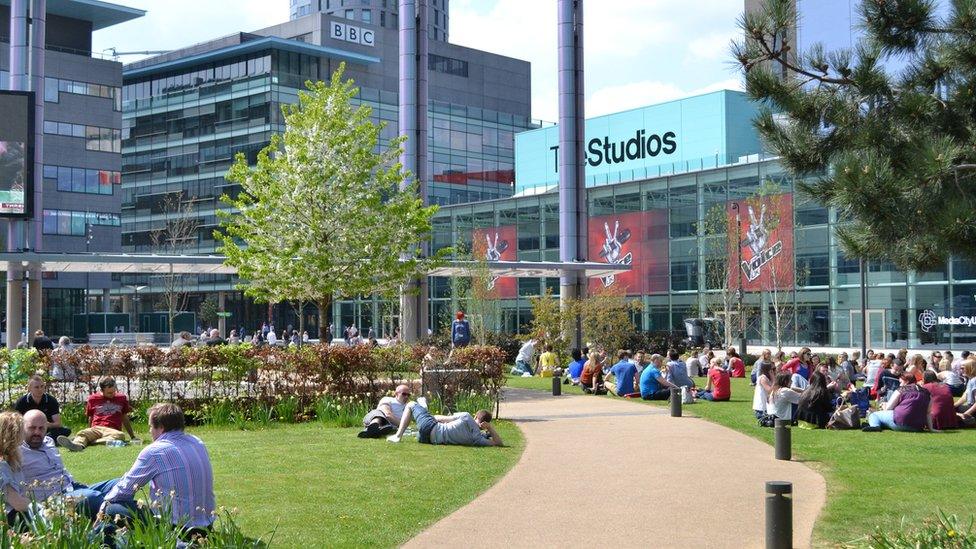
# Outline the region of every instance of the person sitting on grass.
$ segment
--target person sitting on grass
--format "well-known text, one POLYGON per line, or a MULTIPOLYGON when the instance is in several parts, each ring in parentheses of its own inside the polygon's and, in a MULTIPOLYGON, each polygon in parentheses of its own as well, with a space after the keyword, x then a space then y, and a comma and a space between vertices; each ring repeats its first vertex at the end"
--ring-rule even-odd
POLYGON ((591 394, 603 395, 607 394, 607 390, 604 384, 603 369, 600 353, 594 351, 590 353, 581 373, 580 382, 580 386, 584 393, 591 394))
POLYGON ((931 370, 926 370, 923 374, 924 385, 922 387, 930 393, 930 415, 932 419, 932 427, 936 430, 954 429, 958 427, 958 419, 956 415, 951 390, 947 384, 939 382, 937 373, 931 370))
POLYGON ((944 369, 940 363, 940 370, 937 374, 938 379, 948 386, 953 397, 960 397, 965 391, 966 385, 959 371, 950 365, 944 369))
POLYGON ((397 386, 393 397, 387 396, 381 398, 375 409, 366 414, 363 420, 364 429, 358 433, 358 438, 379 438, 387 436, 395 432, 400 423, 405 406, 410 401, 411 391, 407 385, 402 384, 397 386))
POLYGON ((731 376, 737 378, 745 378, 745 366, 743 361, 739 356, 735 348, 730 346, 727 351, 727 368, 731 376))
POLYGON ((750 375, 750 385, 756 385, 759 373, 762 368, 763 364, 768 363, 772 364, 772 354, 770 349, 764 349, 761 353, 760 357, 753 365, 750 375))
POLYGON ((567 368, 567 376, 562 383, 577 385, 580 383, 580 379, 586 360, 586 356, 589 351, 587 347, 582 350, 575 348, 571 352, 572 360, 567 368))
POLYGON ((640 388, 641 398, 645 400, 668 400, 670 396, 670 389, 677 386, 668 381, 662 376, 661 369, 663 366, 663 357, 655 352, 650 359, 650 363, 642 372, 640 378, 640 388))
POLYGON ((605 383, 607 390, 611 393, 621 397, 626 397, 636 393, 634 381, 637 374, 637 368, 635 364, 629 360, 630 356, 628 351, 621 350, 617 352, 618 362, 610 369, 609 374, 613 376, 614 381, 605 383))
POLYGON ((553 346, 547 343, 544 347, 544 351, 539 358, 539 375, 543 377, 552 377, 558 366, 558 355, 553 350, 553 346))
POLYGON ((796 413, 797 419, 822 429, 825 428, 834 411, 834 392, 828 387, 827 378, 823 371, 825 365, 821 365, 821 368, 814 372, 811 376, 807 387, 800 396, 796 413))
POLYGON ((386 439, 391 442, 399 443, 411 420, 416 422, 418 434, 418 442, 435 445, 490 446, 503 446, 503 441, 491 423, 492 415, 486 410, 478 410, 474 416, 464 411, 450 416, 431 415, 426 406, 426 399, 421 397, 415 402, 409 403, 404 412, 398 431, 386 439))
POLYGON ((913 373, 906 372, 901 374, 900 379, 901 384, 889 397, 884 406, 883 410, 871 413, 868 417, 868 426, 864 427, 862 431, 875 432, 888 428, 897 431, 909 431, 918 432, 927 427, 932 430, 932 417, 930 411, 931 396, 927 390, 917 384, 913 373))
POLYGON ((23 492, 24 488, 24 476, 22 466, 22 458, 20 448, 24 441, 25 437, 23 417, 17 412, 13 411, 0 412, 0 492, 4 501, 7 524, 14 527, 25 519, 30 502, 23 492))
POLYGON ((531 377, 533 374, 533 369, 531 364, 535 353, 536 339, 528 339, 521 347, 516 358, 515 365, 511 371, 511 375, 520 375, 523 377, 531 377))
POLYGON ((104 444, 112 440, 127 441, 128 437, 135 438, 135 434, 131 425, 129 415, 132 409, 126 396, 118 392, 114 378, 108 377, 99 382, 100 393, 95 393, 89 396, 84 409, 89 420, 89 427, 80 431, 71 439, 66 436, 58 436, 56 440, 59 445, 75 452, 84 450, 87 446, 95 444, 104 444), (127 433, 122 432, 123 427, 127 433))
POLYGON ((148 426, 153 442, 143 449, 130 469, 119 479, 110 481, 111 487, 105 495, 99 514, 105 517, 121 517, 125 520, 132 520, 137 514, 144 520, 154 520, 151 514, 154 506, 169 510, 172 527, 180 529, 181 538, 187 541, 208 534, 215 517, 216 509, 211 461, 206 447, 200 439, 184 432, 185 418, 180 407, 172 403, 157 403, 148 410, 148 426), (148 506, 138 506, 134 499, 137 490, 146 485, 152 504, 148 506))
POLYGON ((684 361, 681 360, 679 354, 676 349, 672 348, 667 351, 668 362, 667 365, 667 372, 664 378, 674 385, 688 387, 690 391, 695 388, 695 383, 688 374, 688 368, 684 361))
POLYGON ((52 439, 46 435, 46 418, 43 412, 35 409, 27 412, 24 416, 25 441, 21 448, 22 471, 26 489, 26 496, 35 501, 42 502, 55 495, 63 495, 80 501, 81 508, 89 518, 93 518, 100 506, 105 493, 114 485, 114 481, 107 481, 91 486, 77 483, 65 467, 52 439))
POLYGON ((774 379, 775 366, 772 362, 762 359, 756 363, 760 366, 757 374, 752 407, 757 419, 762 418, 766 413, 766 404, 773 385, 774 379))
POLYGON ((777 419, 793 422, 793 407, 799 403, 801 392, 791 387, 791 374, 784 370, 776 375, 774 382, 769 393, 766 410, 767 415, 773 416, 777 419))
POLYGON ((41 410, 46 418, 46 434, 54 439, 60 436, 70 435, 71 430, 62 426, 59 402, 51 395, 46 393, 46 385, 43 378, 38 375, 33 375, 28 382, 28 393, 17 400, 13 408, 23 415, 32 410, 41 410))
POLYGON ((704 390, 699 392, 697 396, 700 399, 710 401, 728 401, 731 397, 731 393, 730 380, 731 376, 729 371, 723 367, 722 360, 718 358, 713 358, 707 375, 708 381, 704 390))

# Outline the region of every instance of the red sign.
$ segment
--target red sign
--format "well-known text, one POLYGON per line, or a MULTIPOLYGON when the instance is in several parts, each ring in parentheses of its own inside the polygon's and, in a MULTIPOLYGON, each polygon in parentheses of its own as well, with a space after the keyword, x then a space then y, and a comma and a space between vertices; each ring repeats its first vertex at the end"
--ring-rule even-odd
MULTIPOLYGON (((473 229, 472 251, 475 258, 484 259, 489 262, 498 261, 517 261, 517 232, 515 226, 504 226, 491 228, 473 229)), ((517 298, 517 279, 513 277, 491 277, 488 282, 489 290, 496 298, 517 298)))
POLYGON ((732 202, 728 204, 730 265, 738 265, 738 269, 729 269, 728 287, 734 289, 740 288, 740 279, 743 291, 758 291, 774 289, 791 289, 794 285, 794 255, 792 193, 762 197, 761 199, 732 202))
POLYGON ((628 295, 668 292, 668 230, 666 210, 652 210, 644 212, 633 212, 602 216, 590 217, 588 221, 588 261, 627 265, 631 266, 630 270, 602 278, 590 279, 590 291, 595 292, 602 288, 619 287, 628 295))

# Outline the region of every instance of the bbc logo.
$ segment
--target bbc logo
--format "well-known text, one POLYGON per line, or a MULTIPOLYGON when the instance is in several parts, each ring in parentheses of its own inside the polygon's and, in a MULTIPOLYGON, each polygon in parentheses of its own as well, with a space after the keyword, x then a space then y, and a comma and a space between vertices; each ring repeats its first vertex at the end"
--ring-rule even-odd
POLYGON ((330 37, 334 39, 340 40, 368 46, 374 46, 375 38, 375 34, 373 30, 337 22, 331 22, 330 31, 330 37))

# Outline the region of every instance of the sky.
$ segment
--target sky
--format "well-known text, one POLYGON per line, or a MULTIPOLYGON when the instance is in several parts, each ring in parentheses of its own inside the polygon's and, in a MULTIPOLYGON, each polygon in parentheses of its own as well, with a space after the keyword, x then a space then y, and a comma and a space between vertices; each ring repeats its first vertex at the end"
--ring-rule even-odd
MULTIPOLYGON (((729 55, 729 42, 738 35, 736 20, 743 8, 743 0, 591 0, 585 4, 584 20, 586 117, 591 117, 724 88, 741 89, 741 79, 729 55)), ((556 44, 556 0, 450 0, 450 42, 525 60, 532 63, 532 117, 547 121, 557 121, 556 44)), ((147 10, 146 17, 94 33, 94 51, 114 47, 119 51, 170 50, 232 33, 262 28, 288 19, 288 0, 114 0, 122 4, 147 10)), ((141 56, 124 56, 123 62, 135 61, 141 56)))

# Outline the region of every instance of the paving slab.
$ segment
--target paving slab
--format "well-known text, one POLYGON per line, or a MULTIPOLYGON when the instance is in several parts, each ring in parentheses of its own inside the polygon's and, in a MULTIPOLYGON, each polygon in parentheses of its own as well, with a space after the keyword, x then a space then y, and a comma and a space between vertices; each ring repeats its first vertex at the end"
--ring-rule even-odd
POLYGON ((405 544, 406 547, 682 547, 764 547, 764 485, 766 481, 791 481, 794 489, 794 547, 809 547, 814 522, 825 501, 826 485, 821 475, 801 463, 774 460, 773 447, 730 429, 693 417, 672 418, 666 408, 602 397, 579 395, 550 396, 544 392, 508 389, 501 407, 502 417, 514 420, 525 436, 525 450, 519 461, 500 481, 469 504, 446 517, 405 544))

